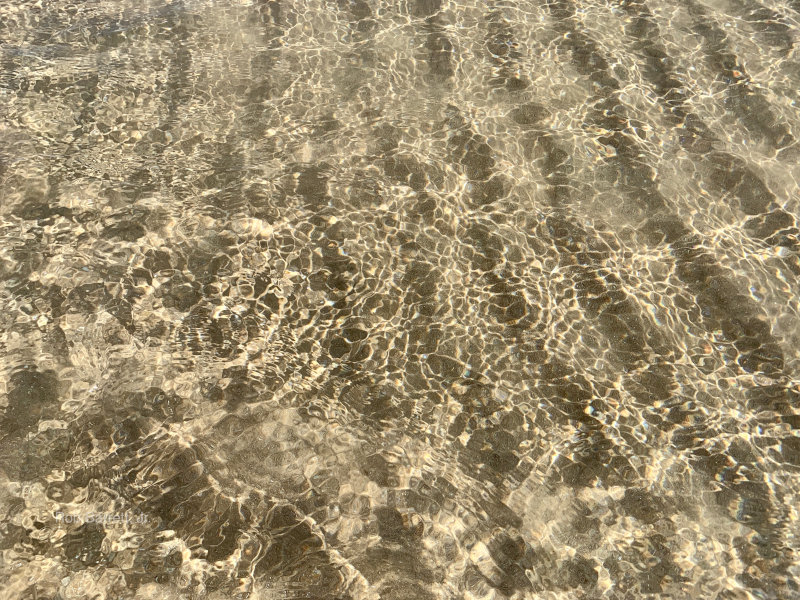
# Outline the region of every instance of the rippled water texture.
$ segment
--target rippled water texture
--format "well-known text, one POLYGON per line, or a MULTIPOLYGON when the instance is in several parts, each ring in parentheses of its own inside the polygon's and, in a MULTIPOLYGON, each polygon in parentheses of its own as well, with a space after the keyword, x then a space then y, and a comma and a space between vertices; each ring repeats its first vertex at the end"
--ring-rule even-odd
POLYGON ((0 5, 0 517, 0 599, 473 599, 800 598, 800 342, 798 196, 800 169, 800 3, 796 0, 549 0, 522 2, 203 0, 7 0, 0 5))

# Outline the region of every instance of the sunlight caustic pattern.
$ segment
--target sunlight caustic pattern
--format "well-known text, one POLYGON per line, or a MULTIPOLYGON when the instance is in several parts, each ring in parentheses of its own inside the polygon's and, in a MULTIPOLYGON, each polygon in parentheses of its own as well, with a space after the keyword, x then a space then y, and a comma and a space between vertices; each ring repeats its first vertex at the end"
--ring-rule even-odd
POLYGON ((330 1, 109 0, 75 3, 27 0, 0 6, 0 409, 0 598, 17 598, 622 599, 648 597, 740 599, 800 597, 800 351, 799 128, 800 3, 748 0, 330 1))

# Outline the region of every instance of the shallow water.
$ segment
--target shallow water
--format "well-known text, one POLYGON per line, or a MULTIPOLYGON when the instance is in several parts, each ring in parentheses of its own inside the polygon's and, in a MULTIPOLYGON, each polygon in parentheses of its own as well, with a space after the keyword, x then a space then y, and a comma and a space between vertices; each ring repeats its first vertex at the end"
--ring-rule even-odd
POLYGON ((345 1, 98 0, 79 3, 16 1, 0 5, 0 387, 0 598, 158 598, 800 598, 800 323, 798 234, 800 6, 796 0, 640 0, 442 3, 345 1))

